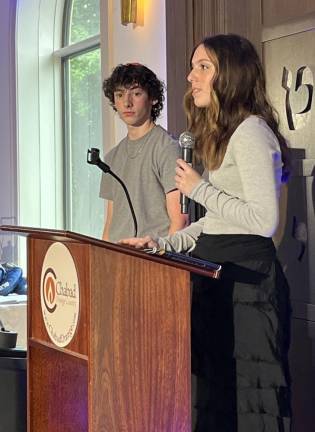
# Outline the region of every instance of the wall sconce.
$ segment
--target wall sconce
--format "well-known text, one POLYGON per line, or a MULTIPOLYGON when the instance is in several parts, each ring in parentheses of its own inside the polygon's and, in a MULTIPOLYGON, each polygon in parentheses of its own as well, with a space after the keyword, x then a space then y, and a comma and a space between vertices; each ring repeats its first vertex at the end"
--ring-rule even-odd
POLYGON ((121 22, 124 26, 130 23, 136 23, 137 21, 137 0, 121 0, 121 22))

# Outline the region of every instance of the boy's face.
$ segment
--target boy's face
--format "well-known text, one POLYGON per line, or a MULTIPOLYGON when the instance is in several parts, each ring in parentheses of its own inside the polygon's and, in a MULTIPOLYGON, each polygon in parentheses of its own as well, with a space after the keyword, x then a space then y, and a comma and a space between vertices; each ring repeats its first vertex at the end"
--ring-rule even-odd
POLYGON ((151 119, 151 113, 153 102, 150 100, 147 92, 136 84, 134 84, 129 87, 117 87, 114 93, 114 105, 119 115, 122 120, 127 126, 131 126, 135 127, 143 125, 147 121, 151 119))

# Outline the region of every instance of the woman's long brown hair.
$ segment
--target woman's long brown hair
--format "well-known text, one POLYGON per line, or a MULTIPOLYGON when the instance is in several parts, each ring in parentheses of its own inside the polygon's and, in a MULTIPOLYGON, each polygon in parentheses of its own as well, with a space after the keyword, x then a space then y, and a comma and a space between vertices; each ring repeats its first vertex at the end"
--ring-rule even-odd
POLYGON ((208 169, 215 169, 220 166, 224 157, 229 140, 231 136, 240 123, 250 115, 256 115, 264 119, 276 136, 280 145, 283 163, 283 180, 287 179, 289 172, 289 159, 287 143, 279 130, 279 124, 276 112, 267 99, 266 93, 264 72, 258 55, 252 44, 246 39, 237 35, 229 35, 209 36, 194 48, 191 58, 197 47, 202 43, 215 67, 215 74, 212 86, 209 90, 211 97, 210 106, 203 108, 198 108, 194 104, 190 88, 187 92, 184 99, 184 106, 188 121, 189 130, 195 135, 196 139, 195 153, 197 160, 202 162, 208 169))

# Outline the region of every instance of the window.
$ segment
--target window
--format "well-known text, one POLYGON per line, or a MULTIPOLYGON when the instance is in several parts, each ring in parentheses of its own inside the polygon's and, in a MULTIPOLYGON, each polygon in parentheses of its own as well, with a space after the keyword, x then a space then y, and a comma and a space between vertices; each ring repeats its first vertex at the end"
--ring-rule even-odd
POLYGON ((65 3, 63 48, 59 51, 63 64, 63 86, 65 106, 64 111, 64 124, 65 128, 64 145, 65 152, 64 171, 64 179, 66 187, 65 196, 65 217, 66 229, 92 236, 100 237, 103 225, 103 200, 99 199, 98 195, 101 173, 95 166, 88 165, 86 161, 87 150, 91 147, 101 147, 101 73, 99 33, 100 25, 99 0, 73 0, 65 3))

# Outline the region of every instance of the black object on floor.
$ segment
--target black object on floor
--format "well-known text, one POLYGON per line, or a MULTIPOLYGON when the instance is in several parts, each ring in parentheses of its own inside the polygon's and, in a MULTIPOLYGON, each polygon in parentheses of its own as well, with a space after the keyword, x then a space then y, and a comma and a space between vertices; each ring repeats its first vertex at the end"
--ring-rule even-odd
POLYGON ((26 385, 27 381, 26 374, 26 351, 18 348, 12 349, 0 349, 0 432, 26 432, 27 427, 26 416, 26 395, 27 389, 26 385))

